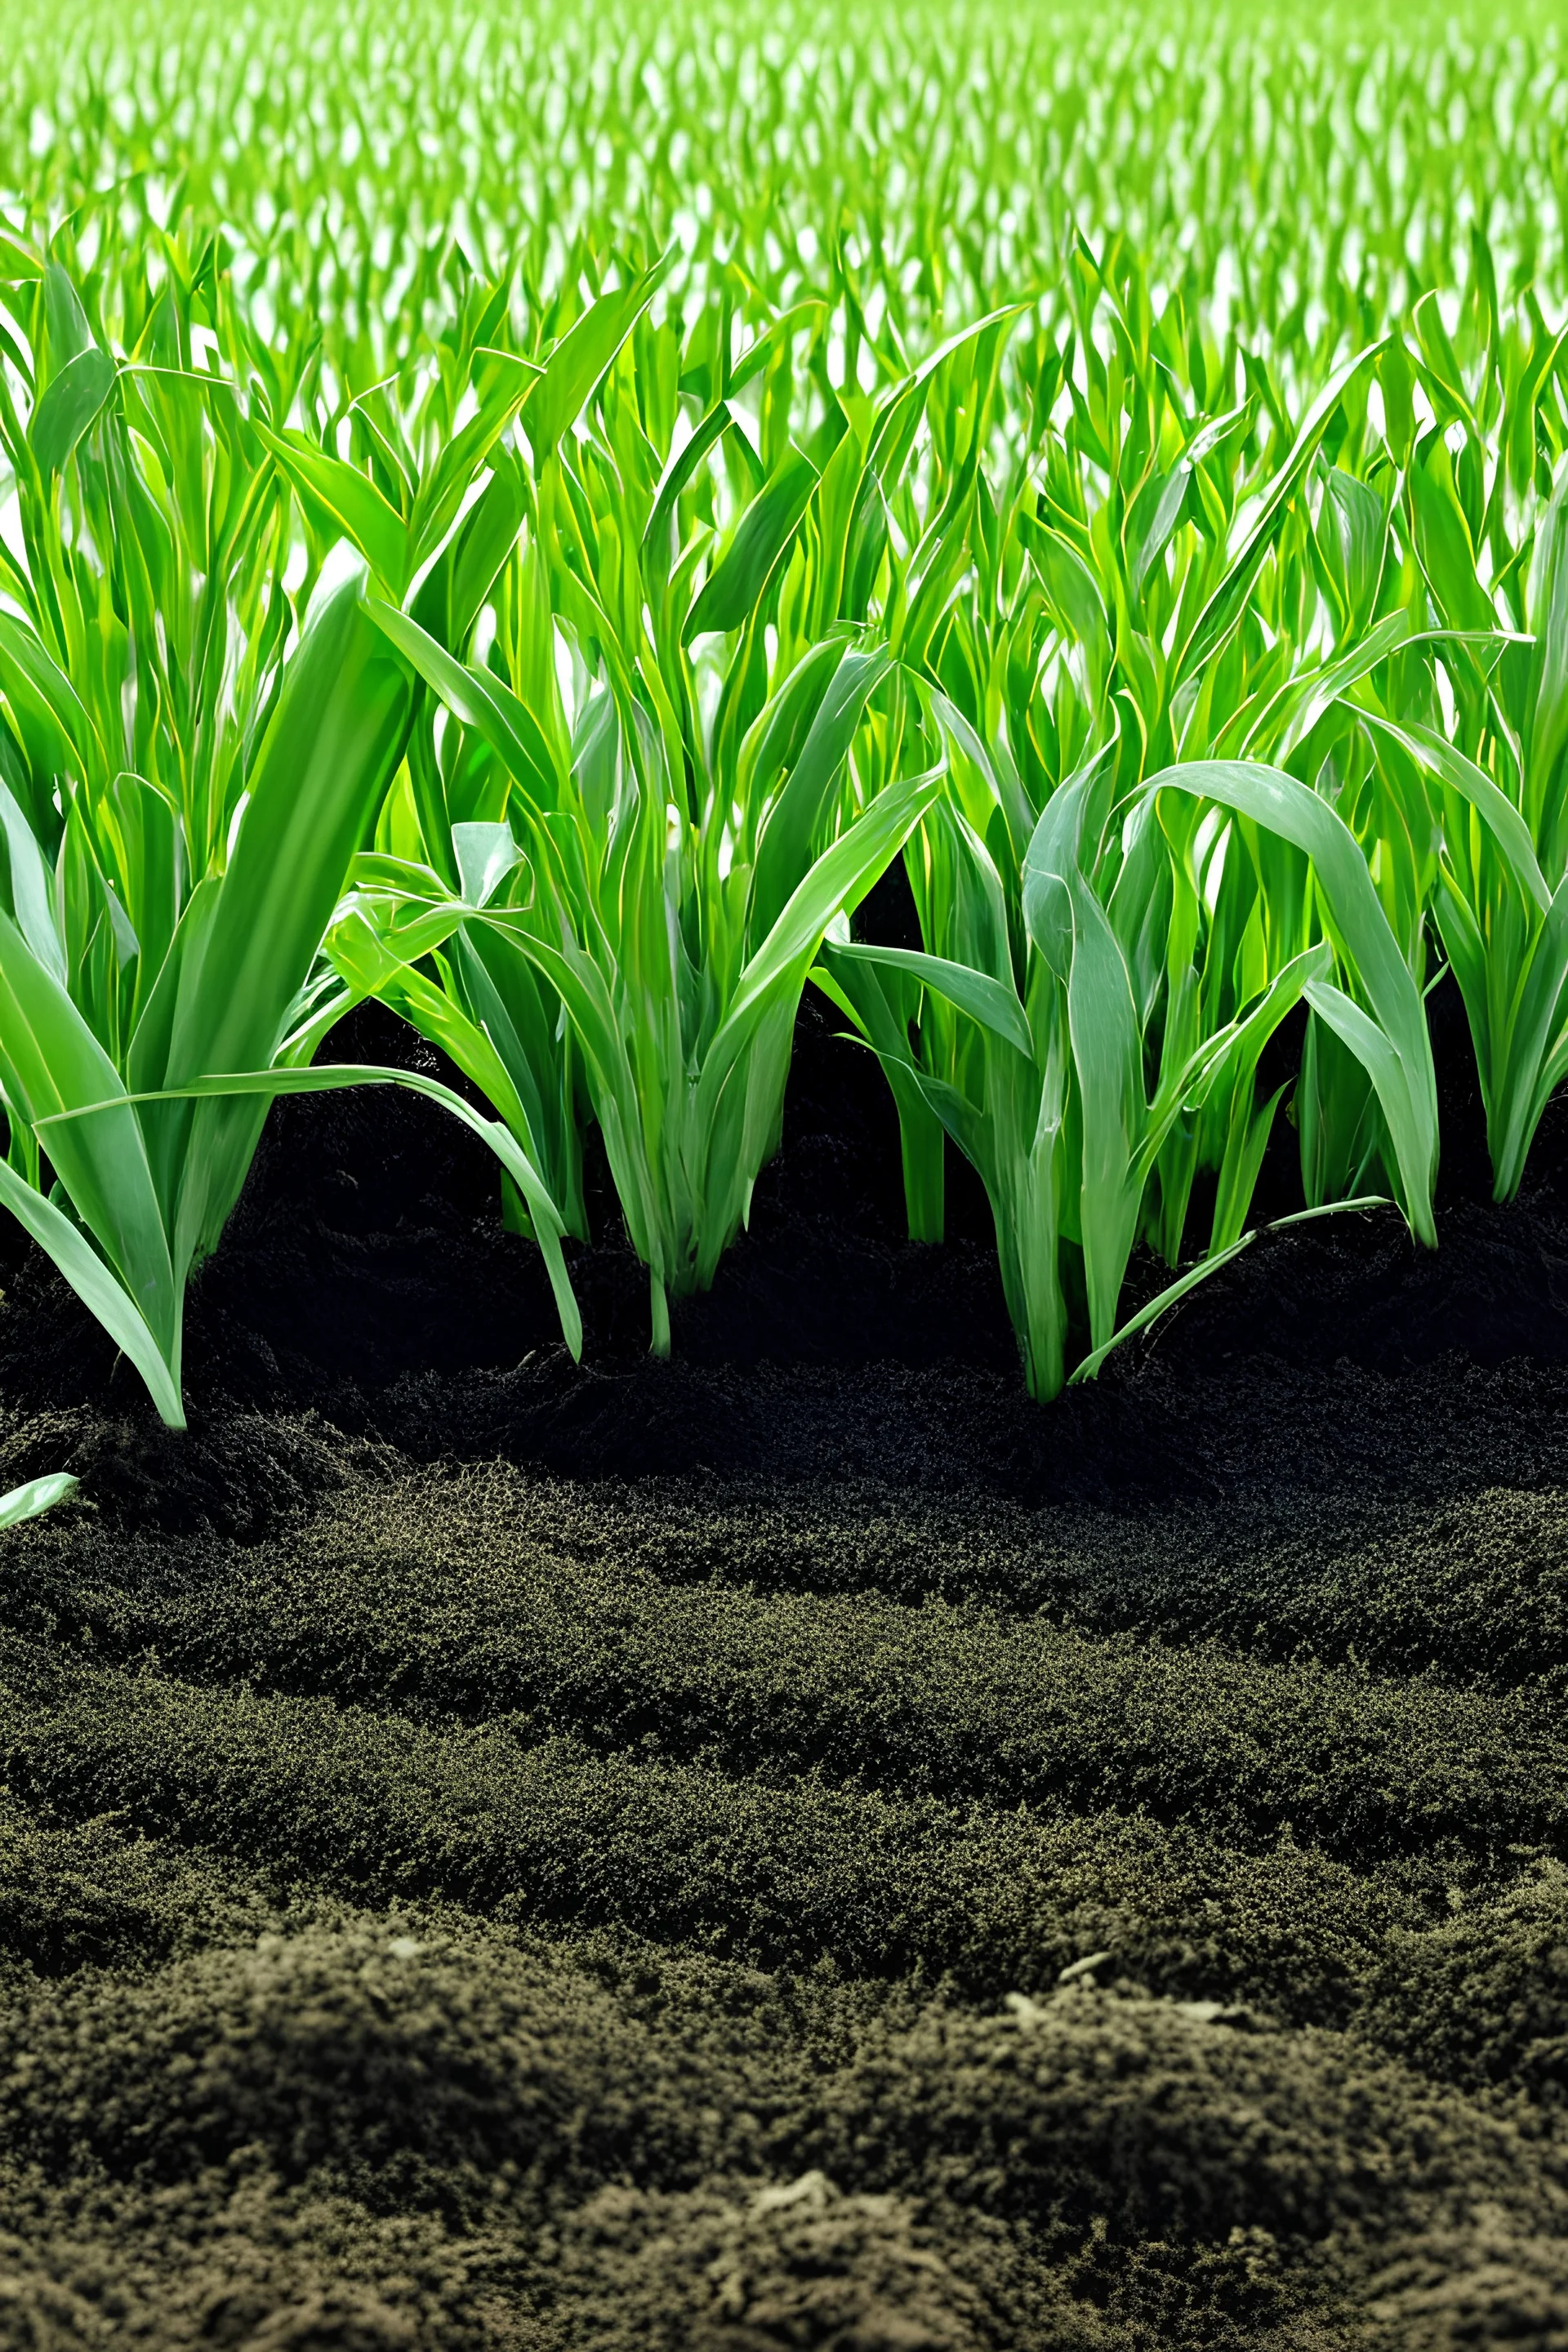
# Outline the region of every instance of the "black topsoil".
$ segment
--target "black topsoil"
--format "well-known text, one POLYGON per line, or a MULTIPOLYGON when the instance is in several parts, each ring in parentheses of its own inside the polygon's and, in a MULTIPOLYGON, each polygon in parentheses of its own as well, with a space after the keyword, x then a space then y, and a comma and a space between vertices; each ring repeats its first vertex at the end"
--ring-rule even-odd
MULTIPOLYGON (((1446 1156, 1436 1257, 1384 1212, 1269 1234, 1090 1384, 1042 1409, 1023 1397, 977 1186, 954 1167, 947 1247, 902 1241, 896 1129, 874 1066, 804 1009, 782 1150, 710 1297, 677 1307, 673 1360, 647 1359, 647 1290, 593 1167, 596 1244, 574 1257, 589 1336, 581 1370, 562 1349, 534 1251, 500 1227, 491 1162, 438 1108, 384 1092, 281 1106, 229 1233, 190 1301, 187 1435, 162 1432, 129 1370, 25 1244, 0 1242, 0 1483, 71 1467, 81 1500, 0 1538, 0 2347, 202 2346, 247 2351, 1074 2352, 1228 2345, 1568 2347, 1568 1109, 1549 1116, 1520 1202, 1493 1207, 1462 1026, 1437 996, 1446 1156)), ((1293 1206, 1292 1135, 1282 1123, 1264 1176, 1265 1212, 1293 1206)), ((342 1057, 405 1052, 390 1024, 359 1017, 342 1057)))

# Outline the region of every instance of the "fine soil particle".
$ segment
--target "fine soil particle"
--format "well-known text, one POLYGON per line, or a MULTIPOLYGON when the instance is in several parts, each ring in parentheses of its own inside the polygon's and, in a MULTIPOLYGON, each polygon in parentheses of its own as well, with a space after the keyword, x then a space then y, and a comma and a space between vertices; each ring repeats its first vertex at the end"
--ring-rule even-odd
MULTIPOLYGON (((710 1297, 677 1304, 671 1362, 647 1359, 647 1289, 593 1166, 595 1242, 573 1258, 589 1337, 580 1369, 563 1352, 535 1253, 501 1229, 487 1156, 426 1101, 364 1094, 280 1105, 239 1212, 190 1301, 187 1434, 164 1433, 107 1343, 15 1234, 0 1236, 0 1479, 73 1469, 78 1500, 0 1538, 0 2347, 209 2347, 258 2352, 1152 2352, 1161 2347, 1568 2347, 1568 1115, 1550 1114, 1521 1201, 1495 1207, 1463 1063, 1447 1051, 1441 1251, 1423 1257, 1387 1211, 1273 1234, 1053 1407, 1023 1397, 976 1183, 952 1167, 943 1248, 901 1239, 896 1127, 873 1066, 805 1008, 782 1150, 710 1297)), ((1296 1206, 1283 1124, 1263 1173, 1262 1213, 1296 1206)), ((408 1051, 380 1016, 358 1015, 343 1059, 408 1051)))

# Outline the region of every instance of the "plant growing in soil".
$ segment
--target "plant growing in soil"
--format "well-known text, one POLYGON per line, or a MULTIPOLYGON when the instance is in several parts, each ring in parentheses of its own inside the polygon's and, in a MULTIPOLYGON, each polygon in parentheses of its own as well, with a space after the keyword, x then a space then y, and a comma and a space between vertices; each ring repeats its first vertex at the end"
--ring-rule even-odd
MULTIPOLYGON (((1421 993, 1451 969, 1468 1011, 1500 1193, 1517 1191, 1545 1103, 1568 1067, 1568 830, 1563 820, 1563 341, 1530 285, 1538 243, 1516 156, 1555 152, 1536 85, 1489 53, 1451 93, 1492 207, 1490 239, 1460 237, 1443 142, 1392 57, 1369 72, 1417 144, 1392 181, 1360 121, 1345 137, 1380 191, 1381 230, 1352 268, 1325 224, 1344 211, 1336 156, 1300 148, 1300 184, 1239 168, 1210 191, 1196 247, 1142 144, 1066 137, 1091 92, 1132 106, 1135 76, 1094 27, 1010 145, 979 116, 946 155, 937 210, 900 179, 846 228, 858 92, 880 68, 869 33, 845 28, 817 162, 794 157, 763 211, 733 121, 787 118, 784 80, 715 58, 708 96, 727 93, 694 216, 640 31, 530 61, 563 143, 520 133, 544 196, 529 216, 425 18, 406 32, 420 137, 394 172, 374 106, 332 84, 368 177, 304 116, 228 144, 199 127, 173 191, 129 158, 166 150, 156 97, 130 85, 93 133, 119 173, 10 145, 23 227, 0 234, 0 429, 16 506, 0 553, 0 827, 7 835, 8 1144, 0 1189, 177 1415, 184 1284, 221 1233, 272 1095, 394 1076, 314 1062, 334 1020, 375 994, 442 1046, 497 1116, 415 1077, 498 1152, 506 1223, 540 1244, 569 1342, 581 1340, 562 1241, 586 1235, 583 1133, 595 1120, 665 1349, 669 1297, 710 1284, 781 1133, 795 1003, 813 965, 882 1059, 898 1104, 910 1233, 940 1240, 948 1139, 984 1171, 1030 1386, 1045 1395, 1113 1344, 1129 1255, 1142 1241, 1184 1286, 1238 1246, 1279 1110, 1295 1123, 1307 1208, 1390 1193, 1428 1241, 1437 1136, 1421 993), (922 945, 851 935, 847 920, 901 851, 922 945), (626 169, 635 124, 647 136, 624 219, 596 175, 626 169), (346 543, 370 576, 366 596, 321 583, 346 543), (268 139, 298 173, 280 215, 268 139)), ((1222 39, 1156 76, 1170 152, 1205 169, 1193 126, 1231 68, 1222 39)), ((968 84, 950 27, 921 68, 922 89, 968 84)), ((987 58, 996 89, 1032 50, 1017 27, 987 58)), ((510 104, 515 52, 474 70, 510 104)), ((1340 85, 1320 59, 1300 68, 1327 107, 1340 85)))
MULTIPOLYGON (((308 581, 338 532, 337 507, 375 515, 384 562, 405 572, 450 525, 474 444, 450 443, 400 520, 367 479, 327 449, 246 415, 234 380, 182 368, 192 320, 154 303, 138 347, 170 355, 120 364, 92 331, 79 291, 61 265, 14 252, 11 310, 28 336, 31 414, 25 427, 9 396, 0 413, 20 508, 25 548, 5 567, 16 610, 0 614, 0 820, 6 844, 6 899, 0 910, 0 1084, 10 1128, 0 1196, 135 1365, 165 1421, 180 1427, 184 1293, 191 1271, 216 1246, 254 1157, 268 1102, 278 1093, 397 1078, 436 1097, 480 1131, 531 1196, 571 1339, 578 1331, 547 1193, 510 1138, 432 1081, 381 1071, 306 1068, 342 1005, 310 983, 313 965, 355 851, 368 836, 405 756, 414 682, 368 614, 357 580, 320 591, 300 625, 282 585, 294 487, 303 509, 308 581)), ((503 375, 503 399, 479 404, 480 456, 518 388, 503 375)))
MULTIPOLYGON (((1096 1370, 1116 1341, 1121 1291, 1158 1167, 1179 1118, 1195 1119, 1218 1097, 1222 1146, 1211 1233, 1203 1256, 1139 1315, 1140 1328, 1252 1238, 1242 1233, 1274 1104, 1256 1104, 1258 1061, 1279 1024, 1304 998, 1366 1067, 1389 1126, 1412 1229, 1430 1243, 1436 1158, 1436 1088, 1421 1003, 1351 835, 1333 813, 1283 772, 1244 762, 1195 762, 1166 769, 1118 801, 1114 747, 1058 789, 1016 845, 994 764, 950 705, 944 716, 968 792, 929 817, 922 834, 921 929, 938 953, 830 940, 821 978, 897 1079, 918 1095, 982 1176, 993 1208, 1004 1282, 1031 1393, 1049 1399, 1064 1385, 1068 1339, 1067 1256, 1087 1298, 1090 1346, 1079 1373, 1096 1370), (906 1020, 908 982, 937 999, 946 1017, 921 1022, 917 1044, 906 1020), (1345 944, 1340 969, 1370 1000, 1360 1003, 1337 984, 1326 926, 1345 944)), ((1173 1218, 1168 1181, 1161 1207, 1179 1242, 1186 1201, 1173 1218)))
POLYGON ((57 1472, 0 1502, 0 2344, 255 2352, 1445 2352, 1568 2348, 1567 1126, 1541 1108, 1565 1068, 1568 60, 1559 9, 948 5, 498 6, 497 0, 7 0, 0 87, 0 1074, 10 1196, 177 1407, 184 1277, 224 1230, 184 1322, 213 1387, 195 1442, 170 1443, 92 1372, 49 1266, 0 1245, 0 1436, 57 1472), (290 1116, 244 1214, 222 1220, 276 1094, 391 1081, 425 1088, 494 1150, 511 1242, 476 1206, 449 1118, 290 1116), (1437 1140, 1431 1010, 1458 1248, 1411 1251, 1397 1216, 1295 1236, 1212 1279, 1263 1222, 1387 1194, 1429 1242, 1437 1140), (326 1063, 340 1014, 374 995, 458 1066, 465 1101, 420 1074, 326 1063), (1007 1368, 1045 1396, 1198 1284, 1157 1363, 1040 1410, 1007 1368), (533 1246, 575 1341, 574 1280, 598 1307, 596 1376, 560 1360, 533 1246), (608 1171, 638 1250, 574 1254, 608 1171), (628 1320, 679 1324, 689 1364, 626 1363, 628 1320), (1464 1000, 1506 1212, 1488 1209, 1464 1000), (911 1249, 890 1247, 887 1213, 898 1131, 911 1249), (1005 1290, 971 1242, 987 1188, 1005 1290), (696 1300, 748 1202, 759 1228, 696 1300))
MULTIPOLYGON (((669 325, 629 341, 652 289, 649 272, 578 321, 523 416, 535 460, 524 538, 491 584, 486 662, 465 661, 415 614, 376 607, 381 625, 456 721, 424 766, 450 779, 439 807, 416 825, 426 865, 366 860, 329 946, 341 971, 404 1012, 456 1057, 532 1152, 542 1131, 574 1210, 570 1046, 604 1140, 629 1237, 649 1271, 653 1349, 668 1352, 668 1297, 708 1287, 779 1139, 795 1010, 826 927, 858 904, 937 797, 941 745, 911 727, 893 652, 916 659, 959 575, 1007 317, 983 320, 849 415, 826 374, 823 319, 779 318, 719 380, 720 395, 677 449, 675 393, 714 329, 704 314, 682 352, 669 325), (803 327, 815 333, 816 381, 793 415, 790 380, 773 381, 803 327), (921 421, 934 392, 948 421, 918 498, 909 478, 921 421), (761 454, 731 401, 762 380, 761 454), (584 384, 594 387, 591 430, 570 441, 561 430, 584 384), (556 639, 571 653, 575 700, 564 705, 552 656, 556 639), (721 514, 720 452, 735 492, 721 514), (454 941, 427 977, 415 964, 454 941)), ((462 602, 447 636, 476 635, 481 614, 462 602)))

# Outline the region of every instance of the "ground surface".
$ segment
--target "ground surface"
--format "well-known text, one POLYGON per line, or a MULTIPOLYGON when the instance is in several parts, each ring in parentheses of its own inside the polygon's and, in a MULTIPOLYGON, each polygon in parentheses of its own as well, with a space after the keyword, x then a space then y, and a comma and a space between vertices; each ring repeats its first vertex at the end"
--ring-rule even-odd
POLYGON ((426 1103, 381 1097, 286 1105, 190 1317, 190 1434, 172 1439, 43 1265, 9 1242, 0 1321, 0 1475, 78 1469, 85 1502, 0 1539, 0 2345, 749 2352, 1031 2352, 1031 2347, 1568 2345, 1568 1120, 1552 1116, 1521 1204, 1494 1210, 1463 1086, 1447 1107, 1441 1254, 1421 1261, 1386 1214, 1268 1238, 1097 1384, 1042 1411, 1021 1397, 978 1197, 959 1171, 945 1251, 901 1244, 891 1118, 858 1057, 806 1016, 781 1154, 711 1298, 677 1312, 674 1362, 647 1363, 642 1279, 611 1240, 578 1257, 589 1356, 571 1368, 529 1248, 500 1232, 483 1155, 426 1103))

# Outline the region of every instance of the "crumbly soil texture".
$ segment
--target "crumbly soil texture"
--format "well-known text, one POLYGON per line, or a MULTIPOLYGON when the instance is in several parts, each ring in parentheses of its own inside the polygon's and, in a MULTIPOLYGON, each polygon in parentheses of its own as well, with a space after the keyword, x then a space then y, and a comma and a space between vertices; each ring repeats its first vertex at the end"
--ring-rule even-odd
MULTIPOLYGON (((1568 2347, 1568 1114, 1550 1113, 1519 1202, 1492 1205, 1462 1029, 1437 993, 1446 1160, 1434 1256, 1386 1210, 1271 1233, 1087 1383, 1044 1408, 1023 1395, 981 1193, 955 1165, 944 1247, 902 1239, 896 1128, 873 1064, 804 1009, 782 1149, 710 1297, 676 1305, 671 1360, 647 1356, 647 1288, 593 1164, 595 1240, 572 1256, 588 1334, 580 1367, 563 1350, 532 1245, 505 1232, 483 1148, 426 1100, 384 1090, 279 1106, 232 1228, 191 1296, 184 1435, 162 1430, 126 1367, 26 1244, 0 1241, 0 1484, 66 1467, 82 1480, 71 1504, 0 1537, 0 2347, 407 2352, 1156 2352, 1156 2347, 1568 2347)), ((1292 1133, 1280 1122, 1259 1196, 1266 1216, 1295 1206, 1292 1133)), ((361 1016, 342 1059, 405 1053, 389 1024, 361 1016)))

